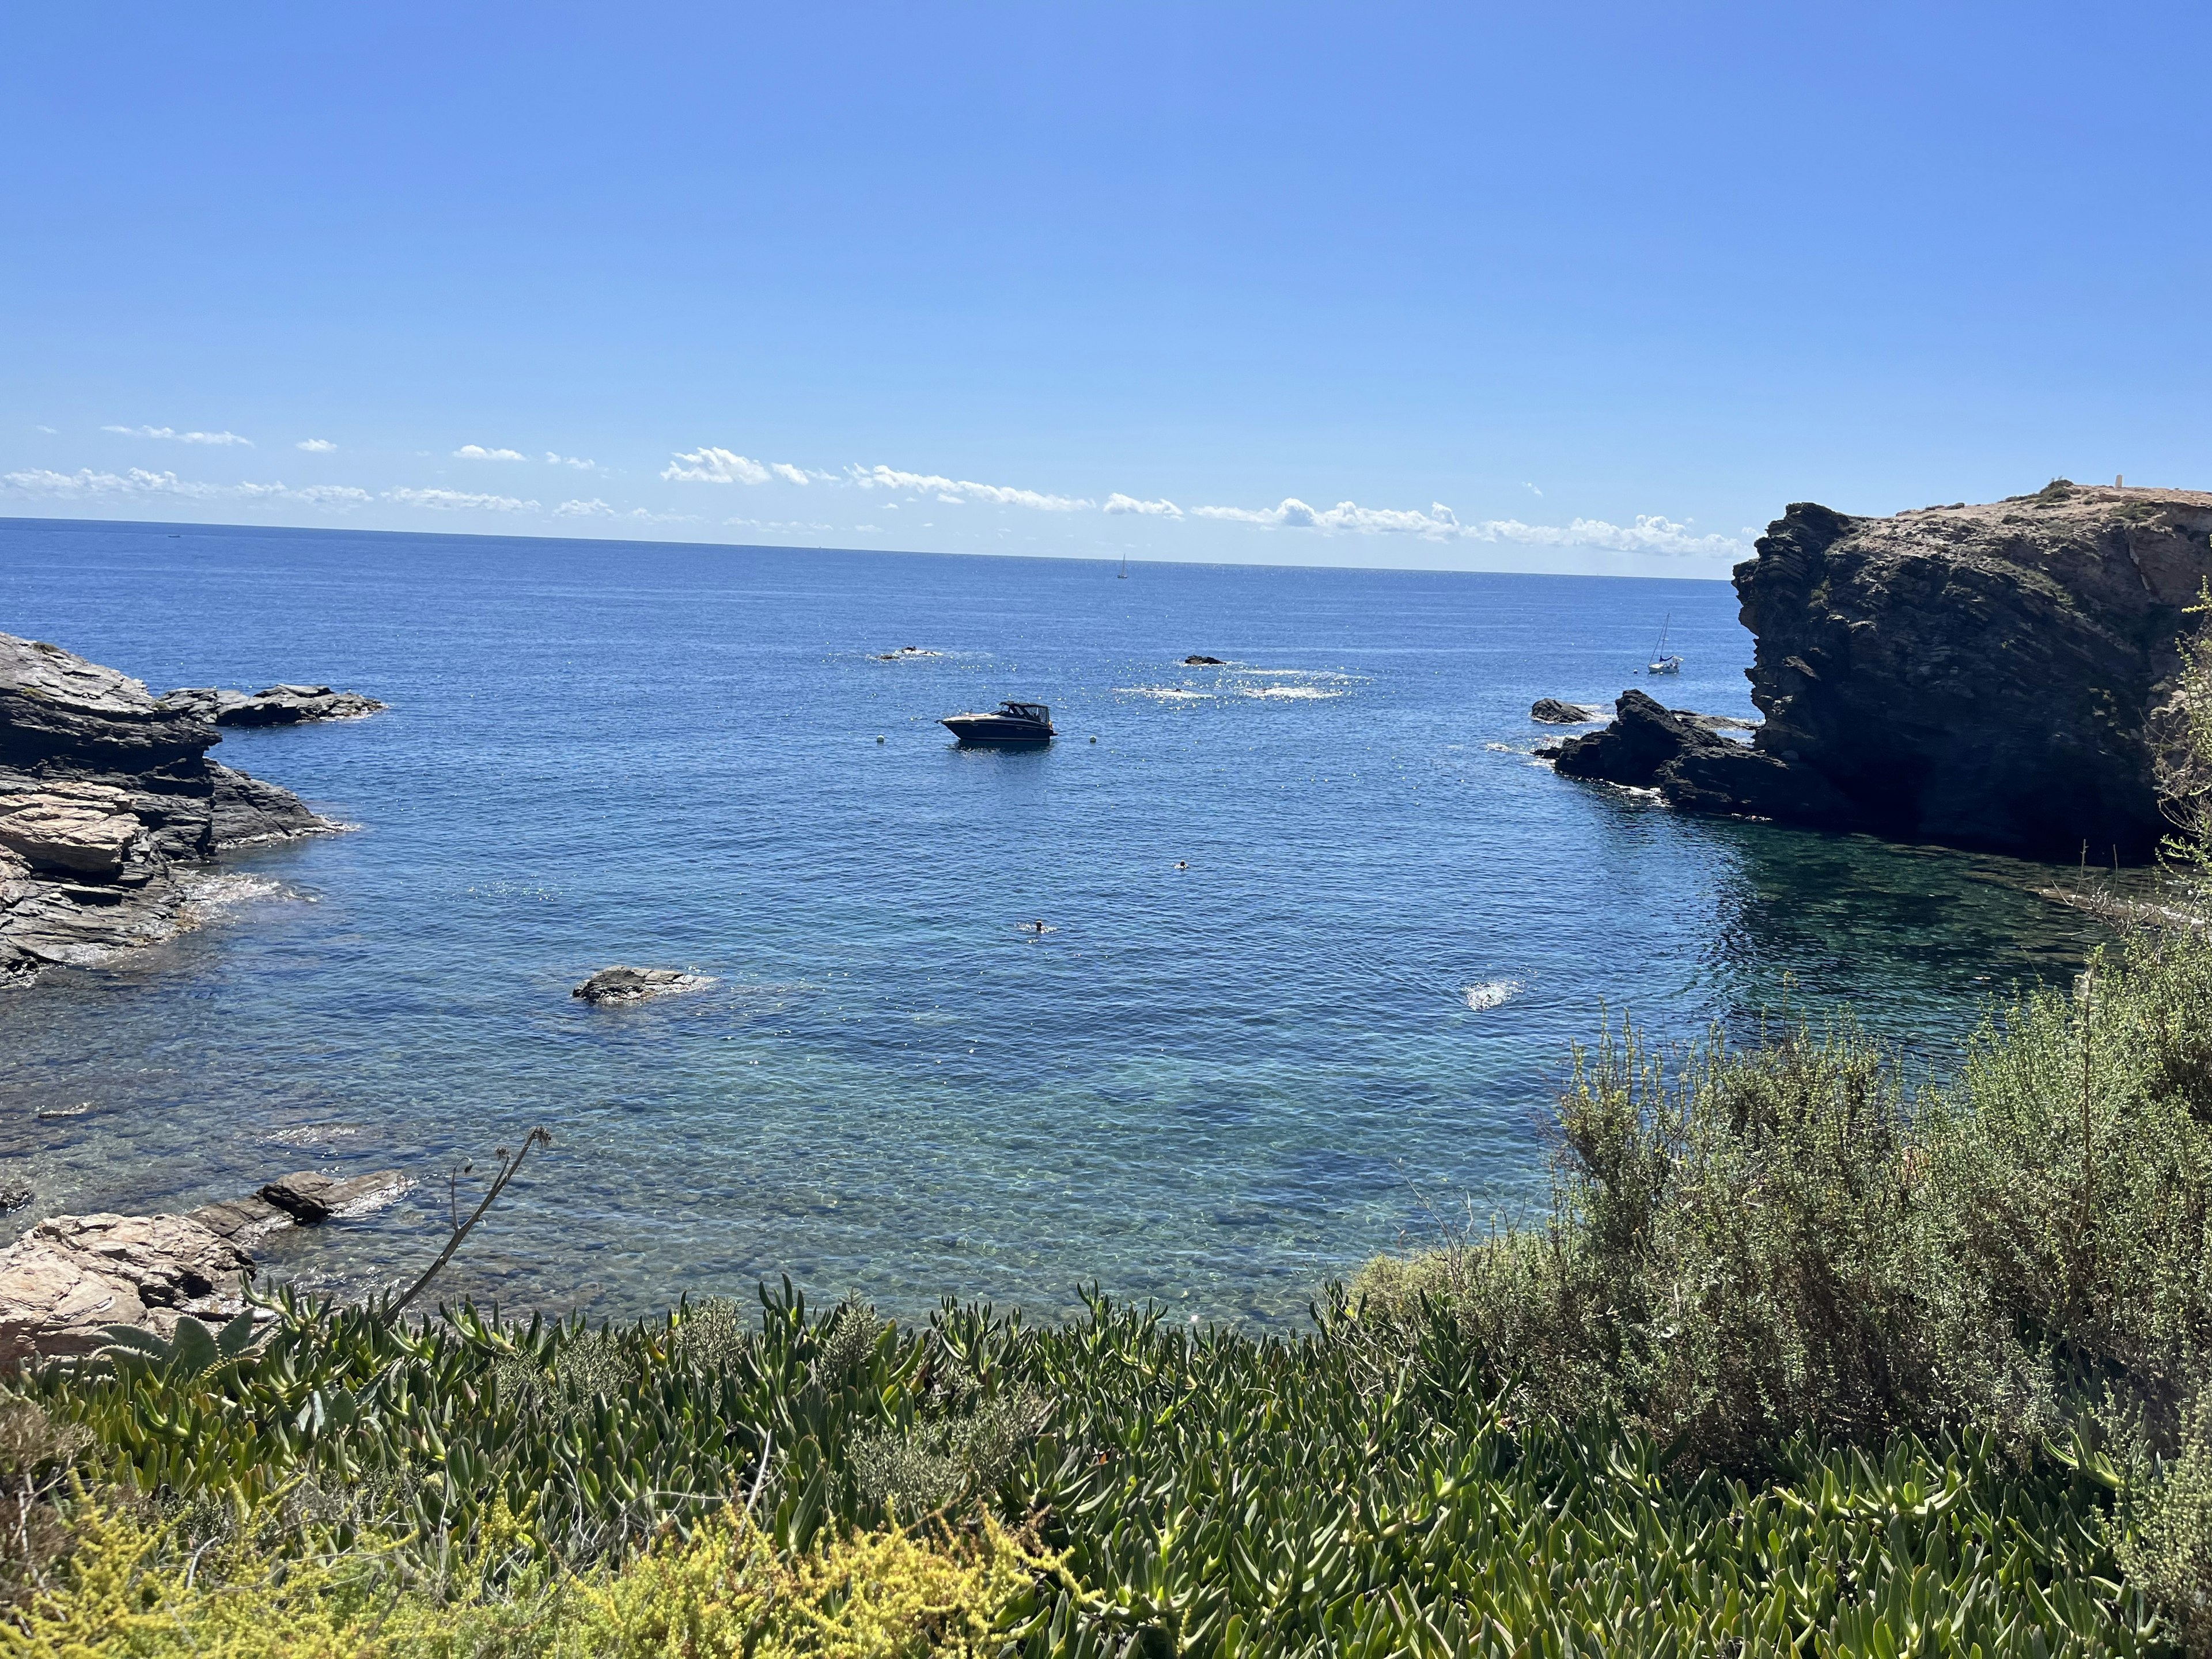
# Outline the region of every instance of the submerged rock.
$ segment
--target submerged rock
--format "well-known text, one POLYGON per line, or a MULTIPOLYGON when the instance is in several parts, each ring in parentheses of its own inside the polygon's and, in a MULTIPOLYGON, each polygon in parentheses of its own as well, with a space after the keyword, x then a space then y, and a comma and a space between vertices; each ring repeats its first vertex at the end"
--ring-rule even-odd
POLYGON ((192 709, 155 700, 141 682, 53 646, 0 633, 0 983, 24 978, 51 964, 94 965, 119 951, 169 937, 185 922, 187 896, 179 866, 209 859, 228 848, 336 830, 288 792, 206 759, 221 733, 192 709))
POLYGON ((357 1214, 381 1207, 398 1197, 408 1184, 398 1170, 382 1170, 345 1180, 308 1171, 286 1176, 262 1186, 255 1196, 302 1224, 318 1224, 336 1216, 357 1214))
POLYGON ((289 1212, 257 1195, 240 1199, 222 1200, 190 1211, 189 1218, 223 1239, 241 1246, 258 1237, 293 1224, 295 1218, 289 1212))
POLYGON ((1548 697, 1538 699, 1531 707, 1530 718, 1540 723, 1561 725, 1590 724, 1604 719, 1603 705, 1586 703, 1571 703, 1548 697))
POLYGON ((641 969, 618 964, 599 971, 573 989, 571 994, 595 1004, 634 1002, 654 997, 690 991, 714 983, 711 978, 665 969, 641 969))
POLYGON ((186 710, 217 726, 252 727, 357 719, 384 710, 388 704, 354 691, 337 691, 328 685, 278 684, 251 695, 219 688, 182 688, 170 691, 161 701, 165 706, 186 710))
POLYGON ((1225 665, 1224 660, 1210 655, 1194 654, 1185 657, 1182 665, 1189 666, 1216 665, 1225 665))
POLYGON ((103 1344, 103 1327, 118 1322, 143 1326, 167 1336, 183 1313, 218 1319, 235 1314, 242 1304, 239 1281, 252 1269, 252 1257, 235 1244, 190 1217, 166 1214, 137 1217, 104 1213, 43 1220, 0 1255, 0 1369, 13 1369, 29 1358, 89 1353, 103 1344))

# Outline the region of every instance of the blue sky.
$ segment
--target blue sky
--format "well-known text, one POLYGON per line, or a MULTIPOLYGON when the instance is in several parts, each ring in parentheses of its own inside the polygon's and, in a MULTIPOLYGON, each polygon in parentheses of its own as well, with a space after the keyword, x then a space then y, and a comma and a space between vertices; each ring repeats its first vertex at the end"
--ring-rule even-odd
POLYGON ((2212 486, 2211 9, 2192 5, 1262 5, 417 6, 9 7, 0 42, 0 125, 10 157, 0 275, 0 513, 1161 558, 1718 575, 1792 499, 1870 513, 2031 490, 2054 476, 2212 486))

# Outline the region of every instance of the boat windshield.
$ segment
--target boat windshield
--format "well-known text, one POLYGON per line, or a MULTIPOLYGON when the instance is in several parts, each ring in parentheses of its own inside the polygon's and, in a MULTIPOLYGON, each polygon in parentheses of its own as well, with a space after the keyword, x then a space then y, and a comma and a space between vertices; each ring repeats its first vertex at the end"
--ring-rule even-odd
POLYGON ((1041 723, 1049 723, 1049 707, 1041 704, 1008 701, 1002 703, 1002 711, 1015 717, 1041 723))

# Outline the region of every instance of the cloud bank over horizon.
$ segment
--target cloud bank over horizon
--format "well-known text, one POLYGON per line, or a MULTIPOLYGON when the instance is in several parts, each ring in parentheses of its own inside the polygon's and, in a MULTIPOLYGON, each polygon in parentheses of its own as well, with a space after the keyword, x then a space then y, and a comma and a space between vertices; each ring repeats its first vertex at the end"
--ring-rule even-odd
MULTIPOLYGON (((1208 502, 1186 507, 1165 496, 1115 489, 1077 494, 884 464, 848 462, 836 471, 757 458, 720 445, 671 451, 652 479, 678 499, 697 488, 803 491, 812 510, 720 517, 718 526, 811 541, 847 534, 863 545, 927 544, 923 551, 1041 551, 1103 556, 1126 551, 1150 557, 1222 557, 1218 540, 1192 541, 1210 526, 1269 540, 1244 544, 1246 555, 1315 562, 1272 538, 1343 547, 1423 544, 1448 558, 1449 548, 1520 548, 1659 560, 1732 562, 1749 552, 1749 531, 1733 536, 1705 532, 1662 514, 1637 514, 1626 523, 1583 514, 1547 525, 1510 516, 1466 519, 1439 501, 1424 508, 1367 506, 1349 499, 1322 508, 1291 495, 1267 507, 1208 502), (1060 527, 1060 544, 1037 546, 1035 533, 1013 542, 1026 515, 1060 527), (939 508, 997 510, 985 517, 934 514, 939 508), (886 509, 898 516, 896 524, 878 523, 886 509), (912 519, 915 507, 935 515, 912 519)), ((677 501, 619 501, 608 494, 561 499, 409 480, 373 488, 347 483, 211 482, 184 478, 171 470, 30 467, 0 474, 0 499, 113 507, 159 501, 294 507, 356 517, 378 507, 452 518, 538 519, 564 533, 610 533, 617 526, 710 523, 677 501)), ((544 449, 542 464, 520 447, 465 443, 447 455, 469 471, 489 465, 552 467, 612 479, 629 476, 556 449, 544 449)), ((112 428, 133 435, 228 446, 244 438, 151 428, 112 428)), ((336 453, 337 444, 318 438, 298 441, 293 447, 317 458, 336 453)))

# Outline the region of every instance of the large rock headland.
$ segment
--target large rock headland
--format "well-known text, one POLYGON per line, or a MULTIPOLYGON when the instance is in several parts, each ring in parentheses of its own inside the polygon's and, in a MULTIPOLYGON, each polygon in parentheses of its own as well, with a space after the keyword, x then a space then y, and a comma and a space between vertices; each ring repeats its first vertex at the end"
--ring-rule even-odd
POLYGON ((1636 692, 1625 693, 1613 726, 1561 746, 1559 772, 1654 789, 1684 810, 1743 815, 2048 859, 2139 861, 2153 854, 2164 831, 2155 759, 2168 726, 2191 606, 2212 572, 2212 492, 2055 483, 2039 493, 1984 505, 1926 507, 1882 518, 1852 517, 1813 503, 1793 503, 1733 573, 1744 623, 1757 637, 1751 696, 1765 718, 1749 744, 1715 737, 1636 692))
POLYGON ((167 938, 185 923, 190 893, 185 873, 228 849, 337 829, 283 789, 207 759, 221 733, 194 712, 155 700, 142 682, 52 645, 0 633, 0 986, 56 964, 93 966, 125 949, 167 938))

